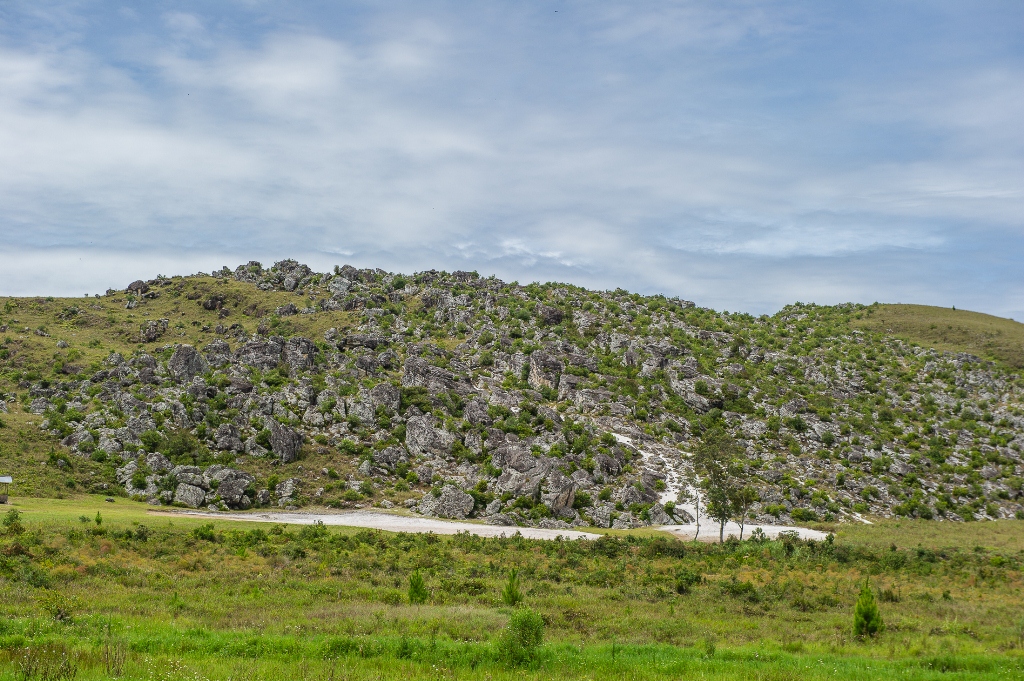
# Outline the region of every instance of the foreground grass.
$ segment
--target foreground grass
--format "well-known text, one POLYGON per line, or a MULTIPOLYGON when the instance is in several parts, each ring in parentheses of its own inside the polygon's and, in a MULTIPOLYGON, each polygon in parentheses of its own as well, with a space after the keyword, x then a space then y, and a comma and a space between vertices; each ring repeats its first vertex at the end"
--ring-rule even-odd
POLYGON ((608 537, 596 542, 560 542, 396 534, 347 528, 298 528, 151 515, 144 504, 90 498, 20 501, 22 532, 8 528, 0 539, 0 679, 25 678, 21 665, 74 665, 77 678, 189 679, 550 678, 871 679, 899 674, 903 678, 1019 678, 1024 670, 1021 576, 1024 521, 965 524, 910 522, 840 527, 834 542, 787 541, 697 545, 659 537, 608 537), (508 569, 521 572, 527 604, 543 615, 547 645, 526 669, 507 669, 494 647, 510 612, 498 596, 508 569), (877 639, 862 641, 850 635, 852 604, 865 577, 877 590, 887 629, 877 639), (418 568, 425 577, 431 597, 426 605, 412 606, 404 596, 409 574, 418 568))

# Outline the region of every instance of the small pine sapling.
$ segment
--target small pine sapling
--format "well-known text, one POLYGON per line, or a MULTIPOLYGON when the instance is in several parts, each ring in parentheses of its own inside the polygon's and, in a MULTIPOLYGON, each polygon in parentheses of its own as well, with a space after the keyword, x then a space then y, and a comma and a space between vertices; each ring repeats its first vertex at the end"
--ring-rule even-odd
POLYGON ((408 593, 409 603, 418 605, 425 603, 429 597, 429 593, 427 589, 423 577, 418 569, 410 575, 408 593))
POLYGON ((873 593, 866 579, 855 606, 854 619, 854 634, 859 637, 868 636, 873 636, 881 631, 883 624, 873 593))
POLYGON ((507 606, 514 607, 518 606, 523 600, 523 595, 520 589, 518 575, 516 569, 510 570, 508 579, 502 592, 502 600, 507 606))

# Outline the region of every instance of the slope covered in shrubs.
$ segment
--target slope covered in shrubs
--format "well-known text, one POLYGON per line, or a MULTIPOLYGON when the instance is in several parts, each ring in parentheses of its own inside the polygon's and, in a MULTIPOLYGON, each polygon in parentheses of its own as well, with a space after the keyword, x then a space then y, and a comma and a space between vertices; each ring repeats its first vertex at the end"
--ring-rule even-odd
MULTIPOLYGON (((0 319, 0 359, 7 410, 35 414, 67 470, 88 470, 78 487, 136 496, 158 503, 239 508, 258 506, 407 506, 420 513, 514 525, 631 527, 691 520, 706 473, 690 456, 713 433, 737 453, 728 470, 749 496, 728 513, 767 523, 850 520, 867 514, 960 520, 1024 516, 1021 503, 1022 379, 1015 369, 964 353, 941 352, 863 327, 877 307, 792 305, 771 316, 717 312, 680 299, 584 289, 559 283, 520 285, 469 272, 398 274, 346 267, 319 274, 291 260, 266 269, 258 263, 190 277, 161 277, 92 299, 6 299, 0 319)), ((54 465, 50 453, 35 452, 40 465, 54 465)))

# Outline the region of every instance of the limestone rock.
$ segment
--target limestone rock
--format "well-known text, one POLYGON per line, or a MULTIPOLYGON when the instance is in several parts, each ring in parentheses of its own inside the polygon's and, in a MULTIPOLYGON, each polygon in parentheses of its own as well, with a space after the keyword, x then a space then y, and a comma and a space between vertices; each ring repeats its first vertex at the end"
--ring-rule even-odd
POLYGON ((262 371, 267 371, 276 367, 281 362, 284 342, 282 338, 274 337, 267 339, 255 339, 243 345, 236 353, 237 360, 242 364, 254 367, 262 371))
POLYGON ((202 488, 186 483, 179 483, 175 491, 173 501, 192 508, 199 508, 205 500, 206 496, 206 492, 202 488))
POLYGON ((428 415, 411 417, 407 422, 406 437, 406 445, 410 453, 417 456, 436 456, 450 453, 456 437, 446 430, 435 427, 436 419, 428 415))
POLYGON ((171 471, 174 467, 173 463, 165 456, 158 452, 152 452, 146 454, 144 458, 145 464, 150 470, 156 473, 161 473, 171 471))
POLYGON ((453 485, 447 485, 442 489, 440 497, 435 497, 432 492, 425 495, 419 504, 419 510, 424 515, 444 518, 463 519, 471 512, 474 506, 474 498, 453 485))
POLYGON ((564 368, 563 363, 554 356, 542 351, 535 351, 530 356, 529 385, 536 390, 544 388, 557 388, 559 377, 564 368))
POLYGON ((205 358, 191 345, 183 344, 176 347, 167 365, 168 372, 175 380, 186 383, 191 382, 194 377, 202 375, 208 369, 208 364, 205 358))
POLYGON ((211 342, 204 348, 209 365, 215 367, 220 367, 224 366, 230 362, 232 358, 230 346, 223 340, 218 339, 211 342))
POLYGON ((283 463, 289 463, 296 460, 302 445, 303 439, 301 434, 294 430, 281 424, 274 419, 270 419, 271 443, 271 449, 280 458, 283 463))
POLYGON ((284 345, 282 353, 284 361, 293 373, 310 369, 314 366, 316 347, 312 341, 306 338, 300 337, 294 337, 287 340, 284 345))
POLYGON ((222 423, 217 429, 214 437, 216 446, 220 450, 239 452, 244 451, 244 445, 241 440, 238 428, 232 424, 228 423, 222 423))
POLYGON ((374 464, 385 468, 389 471, 393 471, 400 463, 404 463, 408 461, 408 457, 404 449, 400 447, 393 446, 385 449, 374 454, 373 459, 374 464))

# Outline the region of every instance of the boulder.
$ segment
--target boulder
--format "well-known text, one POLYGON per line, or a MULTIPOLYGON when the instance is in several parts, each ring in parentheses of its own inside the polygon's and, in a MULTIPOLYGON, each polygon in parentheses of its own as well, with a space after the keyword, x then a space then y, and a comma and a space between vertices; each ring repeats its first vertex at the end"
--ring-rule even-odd
POLYGON ((429 493, 422 498, 418 507, 423 515, 457 519, 464 519, 474 508, 474 498, 453 485, 446 485, 442 490, 440 496, 435 497, 433 493, 429 493))
POLYGON ((218 428, 214 436, 216 447, 220 450, 227 451, 240 452, 244 451, 244 445, 241 440, 238 428, 232 424, 228 423, 222 423, 218 428))
POLYGON ((169 319, 162 319, 160 320, 149 320, 140 326, 140 339, 144 342, 153 342, 157 340, 167 331, 169 319))
POLYGON ((123 448, 120 442, 112 437, 105 435, 101 435, 97 448, 98 449, 108 454, 116 454, 121 452, 123 448))
POLYGON ((478 397, 466 402, 463 413, 466 420, 475 425, 484 424, 489 424, 491 420, 489 416, 487 403, 482 399, 478 397))
POLYGON ((172 378, 180 382, 191 382, 194 377, 202 375, 208 369, 208 364, 205 358, 191 345, 183 344, 177 346, 167 365, 168 372, 172 378))
POLYGON ((611 514, 614 509, 615 508, 609 505, 598 506, 589 510, 588 514, 595 527, 599 527, 606 528, 611 526, 611 514))
POLYGON ((545 485, 547 492, 541 494, 541 500, 551 511, 556 517, 563 516, 574 516, 573 504, 575 499, 575 487, 572 481, 556 468, 548 474, 545 485))
POLYGON ((539 305, 537 309, 537 313, 541 323, 547 326, 551 326, 556 325, 562 322, 564 318, 564 313, 560 308, 544 305, 539 305))
POLYGON ((443 368, 431 365, 421 357, 409 357, 406 361, 403 368, 402 385, 406 387, 425 387, 433 395, 452 390, 464 395, 476 394, 476 390, 468 381, 460 379, 451 372, 443 368))
POLYGON ((392 446, 378 452, 373 455, 373 463, 377 465, 385 468, 389 471, 393 471, 400 463, 404 463, 408 461, 408 457, 404 449, 396 446, 392 446))
POLYGON ((35 399, 30 403, 29 410, 31 414, 42 414, 51 408, 51 402, 44 397, 40 397, 35 399))
POLYGON ((417 456, 430 456, 449 454, 455 441, 455 436, 446 430, 435 427, 436 419, 429 415, 411 417, 407 422, 406 437, 406 445, 410 453, 417 456))
POLYGON ((265 371, 275 368, 281 362, 284 342, 282 338, 274 337, 267 339, 256 339, 248 342, 236 351, 236 358, 241 363, 265 371))
POLYGON ((606 477, 610 476, 611 477, 617 476, 621 470, 621 466, 616 459, 603 453, 599 453, 594 457, 596 465, 600 472, 606 477))
POLYGON ((314 365, 316 347, 312 340, 302 337, 294 337, 287 340, 284 345, 282 353, 284 362, 288 365, 292 373, 311 369, 314 365))
POLYGON ((688 524, 693 523, 695 519, 689 512, 682 508, 677 506, 672 513, 674 522, 682 524, 688 524))
POLYGON ((485 520, 486 524, 496 526, 516 526, 517 524, 513 516, 501 513, 497 513, 492 515, 485 520))
POLYGON ((158 473, 162 473, 167 471, 171 471, 174 467, 173 463, 165 456, 158 452, 153 452, 145 454, 145 465, 152 471, 158 473))
POLYGON ((296 478, 289 478, 279 483, 275 488, 275 494, 279 500, 279 504, 282 505, 292 500, 297 491, 301 481, 296 478))
POLYGON ((271 449, 280 458, 283 463, 289 463, 296 460, 303 442, 302 434, 288 427, 281 424, 274 419, 270 419, 271 441, 271 449))
POLYGON ((377 407, 383 407, 387 413, 394 415, 399 411, 401 403, 401 394, 399 389, 390 383, 382 382, 370 389, 368 396, 370 403, 377 407))
MULTIPOLYGON (((246 490, 253 481, 253 477, 243 473, 243 475, 229 477, 220 483, 217 489, 217 492, 225 504, 231 508, 241 510, 245 510, 251 507, 252 504, 250 498, 246 494, 246 490)), ((240 473, 238 470, 233 472, 240 473)))
POLYGON ((614 529, 632 529, 641 526, 634 519, 631 513, 623 513, 612 523, 611 527, 614 529))
POLYGON ((654 503, 648 512, 651 524, 654 525, 665 525, 672 524, 673 520, 665 511, 663 506, 659 503, 654 503))
POLYGON ((552 355, 541 351, 535 351, 530 356, 529 383, 531 387, 537 390, 544 388, 557 388, 559 377, 564 368, 562 362, 552 355))
POLYGON ((174 494, 173 501, 192 508, 199 508, 205 500, 206 496, 206 491, 199 487, 185 483, 179 483, 174 494))
POLYGON ((83 429, 78 431, 77 431, 66 437, 61 441, 64 446, 75 449, 78 449, 81 444, 90 444, 95 442, 93 437, 87 430, 83 429))
POLYGON ((230 363, 232 356, 229 344, 223 340, 218 339, 211 342, 204 349, 209 366, 220 367, 230 363))
POLYGON ((336 276, 329 281, 328 290, 331 292, 332 296, 343 296, 348 291, 351 286, 351 282, 347 279, 341 276, 336 276))

